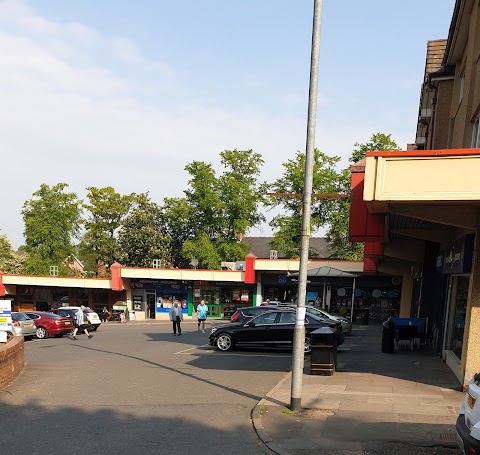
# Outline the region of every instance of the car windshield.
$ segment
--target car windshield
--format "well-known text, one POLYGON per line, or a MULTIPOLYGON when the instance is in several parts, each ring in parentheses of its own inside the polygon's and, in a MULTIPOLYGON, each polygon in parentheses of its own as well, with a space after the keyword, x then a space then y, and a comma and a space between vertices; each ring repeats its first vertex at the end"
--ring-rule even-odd
POLYGON ((83 312, 88 314, 89 313, 94 313, 91 309, 87 308, 86 307, 83 311, 83 312))

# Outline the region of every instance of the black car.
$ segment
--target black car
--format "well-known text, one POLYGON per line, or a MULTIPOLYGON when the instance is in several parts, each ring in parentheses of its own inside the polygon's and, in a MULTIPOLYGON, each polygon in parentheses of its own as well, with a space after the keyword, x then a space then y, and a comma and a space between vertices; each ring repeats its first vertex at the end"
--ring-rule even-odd
MULTIPOLYGON (((271 347, 292 347, 296 316, 296 312, 288 309, 270 309, 244 323, 234 323, 213 328, 209 338, 210 345, 222 351, 227 351, 241 346, 248 347, 266 346, 271 347)), ((344 340, 344 334, 337 330, 339 325, 334 321, 326 321, 307 313, 305 320, 306 337, 305 342, 305 352, 310 352, 310 333, 318 328, 327 327, 334 329, 337 333, 337 341, 338 345, 342 344, 344 340)))

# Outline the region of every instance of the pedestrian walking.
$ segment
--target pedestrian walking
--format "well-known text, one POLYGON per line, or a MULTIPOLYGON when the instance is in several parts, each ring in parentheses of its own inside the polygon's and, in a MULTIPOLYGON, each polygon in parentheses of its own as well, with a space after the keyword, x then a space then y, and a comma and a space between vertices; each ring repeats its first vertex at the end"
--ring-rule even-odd
POLYGON ((124 311, 121 311, 120 316, 120 323, 123 324, 125 323, 125 315, 124 311))
POLYGON ((173 329, 173 333, 174 337, 177 333, 178 330, 178 336, 182 335, 181 334, 181 322, 183 319, 183 315, 181 306, 179 306, 179 302, 175 301, 173 306, 170 308, 169 313, 170 320, 172 321, 173 329))
POLYGON ((79 310, 75 313, 75 319, 76 319, 74 324, 75 326, 73 333, 71 337, 72 340, 77 340, 76 335, 79 329, 82 328, 85 334, 87 335, 88 339, 92 338, 93 336, 91 333, 90 335, 87 329, 88 321, 88 320, 85 314, 84 315, 85 306, 81 305, 79 310))
POLYGON ((202 329, 202 333, 205 333, 205 322, 207 317, 208 311, 208 306, 206 305, 204 300, 201 300, 198 306, 197 305, 198 321, 198 326, 197 331, 200 331, 200 327, 202 329))
POLYGON ((102 310, 101 315, 102 322, 107 322, 107 321, 109 317, 109 312, 106 306, 104 306, 102 310))

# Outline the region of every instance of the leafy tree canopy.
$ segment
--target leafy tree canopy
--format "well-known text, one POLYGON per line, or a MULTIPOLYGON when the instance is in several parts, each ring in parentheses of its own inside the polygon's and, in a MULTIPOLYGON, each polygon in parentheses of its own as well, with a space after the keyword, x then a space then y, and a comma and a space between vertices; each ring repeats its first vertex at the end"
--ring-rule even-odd
POLYGON ((391 134, 388 135, 380 133, 372 134, 372 137, 369 142, 365 143, 355 143, 354 146, 355 147, 349 160, 351 163, 355 163, 366 157, 365 156, 367 151, 391 151, 400 150, 397 144, 391 138, 391 134))
POLYGON ((169 235, 165 235, 162 212, 160 207, 155 203, 150 200, 148 192, 133 196, 132 206, 129 213, 124 220, 120 229, 118 242, 120 253, 120 261, 124 266, 143 267, 152 267, 153 259, 161 259, 163 267, 169 267, 171 260, 171 244, 169 235))
POLYGON ((58 266, 60 274, 66 275, 73 274, 66 264, 70 261, 75 251, 74 240, 78 235, 81 222, 82 205, 75 193, 63 191, 69 186, 65 183, 59 183, 51 187, 43 183, 39 189, 33 193, 33 198, 24 203, 22 213, 24 221, 25 250, 28 254, 25 266, 26 273, 41 275, 49 275, 51 266, 58 266))
POLYGON ((80 251, 83 259, 90 264, 94 263, 98 265, 97 275, 101 275, 101 268, 103 264, 110 265, 119 259, 118 233, 124 219, 127 215, 135 195, 122 195, 116 192, 111 186, 103 188, 87 187, 88 192, 87 197, 89 203, 83 206, 88 210, 88 215, 85 224, 86 231, 83 237, 80 247, 80 251))
POLYGON ((203 268, 218 268, 221 261, 244 260, 246 247, 237 242, 238 234, 243 234, 250 228, 265 220, 264 216, 259 207, 265 200, 266 183, 259 182, 259 176, 264 162, 260 154, 255 153, 251 150, 242 151, 236 150, 225 150, 219 154, 223 171, 218 177, 212 164, 196 160, 185 167, 190 176, 188 189, 184 191, 186 198, 166 199, 163 209, 167 233, 171 236, 175 266, 187 266, 192 259, 197 259, 203 268), (199 256, 193 257, 197 252, 199 256))
POLYGON ((23 268, 27 257, 26 254, 17 255, 6 235, 0 235, 0 271, 5 273, 12 274, 18 274, 23 272, 23 268))

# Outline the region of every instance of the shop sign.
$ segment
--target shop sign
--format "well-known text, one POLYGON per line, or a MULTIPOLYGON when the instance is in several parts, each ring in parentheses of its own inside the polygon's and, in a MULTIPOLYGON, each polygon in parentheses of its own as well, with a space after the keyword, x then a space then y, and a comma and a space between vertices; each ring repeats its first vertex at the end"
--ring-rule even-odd
POLYGON ((12 300, 0 300, 0 332, 12 332, 12 315, 11 306, 12 300))
POLYGON ((162 288, 166 286, 167 288, 171 286, 184 286, 185 288, 186 283, 185 281, 169 280, 165 280, 143 279, 139 279, 137 280, 132 280, 131 284, 132 288, 139 289, 150 289, 157 288, 161 287, 162 288))
POLYGON ((241 295, 241 301, 244 302, 248 302, 249 300, 249 294, 248 290, 242 290, 241 295))
POLYGON ((469 234, 458 239, 452 244, 448 245, 445 249, 444 253, 443 272, 444 274, 465 273, 470 273, 472 264, 474 238, 474 234, 469 234))

